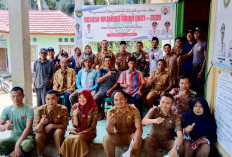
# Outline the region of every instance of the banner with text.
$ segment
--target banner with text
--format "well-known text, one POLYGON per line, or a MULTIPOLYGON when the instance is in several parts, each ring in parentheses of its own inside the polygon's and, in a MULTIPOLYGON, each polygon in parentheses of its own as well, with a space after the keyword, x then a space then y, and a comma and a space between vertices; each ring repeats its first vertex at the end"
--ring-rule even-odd
POLYGON ((151 40, 151 38, 155 36, 162 40, 163 39, 174 39, 175 21, 175 3, 169 3, 167 4, 145 4, 123 5, 114 5, 80 6, 76 6, 74 14, 75 20, 75 25, 76 31, 75 35, 76 37, 76 41, 100 41, 104 40, 115 41, 119 41, 126 40, 124 41, 135 40, 151 40))
POLYGON ((213 29, 214 33, 213 54, 213 62, 220 67, 223 68, 222 65, 228 66, 232 67, 232 35, 231 37, 232 31, 231 27, 232 25, 231 15, 232 11, 232 2, 227 0, 218 0, 216 4, 215 22, 214 31, 213 29))

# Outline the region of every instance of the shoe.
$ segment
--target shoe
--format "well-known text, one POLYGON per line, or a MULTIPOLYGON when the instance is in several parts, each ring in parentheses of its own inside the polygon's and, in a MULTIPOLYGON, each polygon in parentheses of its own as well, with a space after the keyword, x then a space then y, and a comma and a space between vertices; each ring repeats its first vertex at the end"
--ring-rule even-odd
POLYGON ((64 157, 60 154, 58 154, 57 157, 64 157))
POLYGON ((101 111, 100 116, 99 114, 98 120, 103 120, 105 117, 105 115, 104 111, 101 111))

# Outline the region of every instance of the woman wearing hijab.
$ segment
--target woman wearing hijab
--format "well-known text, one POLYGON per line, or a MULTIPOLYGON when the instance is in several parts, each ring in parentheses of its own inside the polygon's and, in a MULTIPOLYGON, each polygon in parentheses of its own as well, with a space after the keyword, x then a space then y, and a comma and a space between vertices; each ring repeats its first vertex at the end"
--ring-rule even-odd
POLYGON ((70 65, 71 63, 73 67, 72 67, 75 71, 77 75, 78 73, 81 69, 82 68, 81 64, 81 60, 82 56, 81 49, 78 47, 76 47, 74 51, 74 54, 71 58, 71 60, 70 65))
POLYGON ((193 101, 192 109, 188 112, 183 114, 182 121, 183 130, 184 136, 185 157, 191 157, 193 156, 193 152, 196 151, 196 157, 207 157, 209 156, 210 148, 210 144, 212 144, 217 140, 216 131, 216 124, 213 116, 211 115, 207 101, 203 98, 195 98, 193 101))
POLYGON ((96 64, 96 59, 95 55, 92 51, 92 49, 90 45, 86 45, 85 48, 85 50, 82 55, 81 62, 84 67, 83 62, 84 64, 84 58, 89 57, 91 57, 94 64, 93 63, 92 68, 95 68, 96 64))
POLYGON ((98 116, 98 109, 96 103, 93 98, 90 91, 88 89, 84 89, 80 91, 78 95, 78 99, 79 103, 74 104, 72 108, 72 118, 73 128, 69 129, 70 133, 70 135, 66 137, 61 147, 61 154, 65 157, 84 157, 88 156, 89 152, 89 150, 88 145, 93 141, 96 136, 96 128, 98 116))

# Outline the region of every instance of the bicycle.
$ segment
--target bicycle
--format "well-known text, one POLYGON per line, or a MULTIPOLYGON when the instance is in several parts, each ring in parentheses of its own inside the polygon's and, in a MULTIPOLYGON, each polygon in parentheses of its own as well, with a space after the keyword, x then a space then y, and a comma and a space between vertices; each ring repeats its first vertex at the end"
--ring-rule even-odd
POLYGON ((0 82, 1 88, 5 93, 9 93, 10 91, 10 85, 5 81, 3 77, 0 77, 0 82))

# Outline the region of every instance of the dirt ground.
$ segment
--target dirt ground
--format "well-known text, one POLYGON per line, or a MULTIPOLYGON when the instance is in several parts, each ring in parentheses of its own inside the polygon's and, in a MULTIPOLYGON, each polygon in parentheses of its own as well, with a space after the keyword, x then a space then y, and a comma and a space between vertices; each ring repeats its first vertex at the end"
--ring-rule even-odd
MULTIPOLYGON (((1 114, 4 108, 10 105, 12 105, 12 102, 10 97, 10 93, 5 93, 0 87, 0 114, 1 114)), ((37 103, 36 105, 36 95, 34 92, 32 95, 33 103, 33 107, 36 107, 37 103)))

